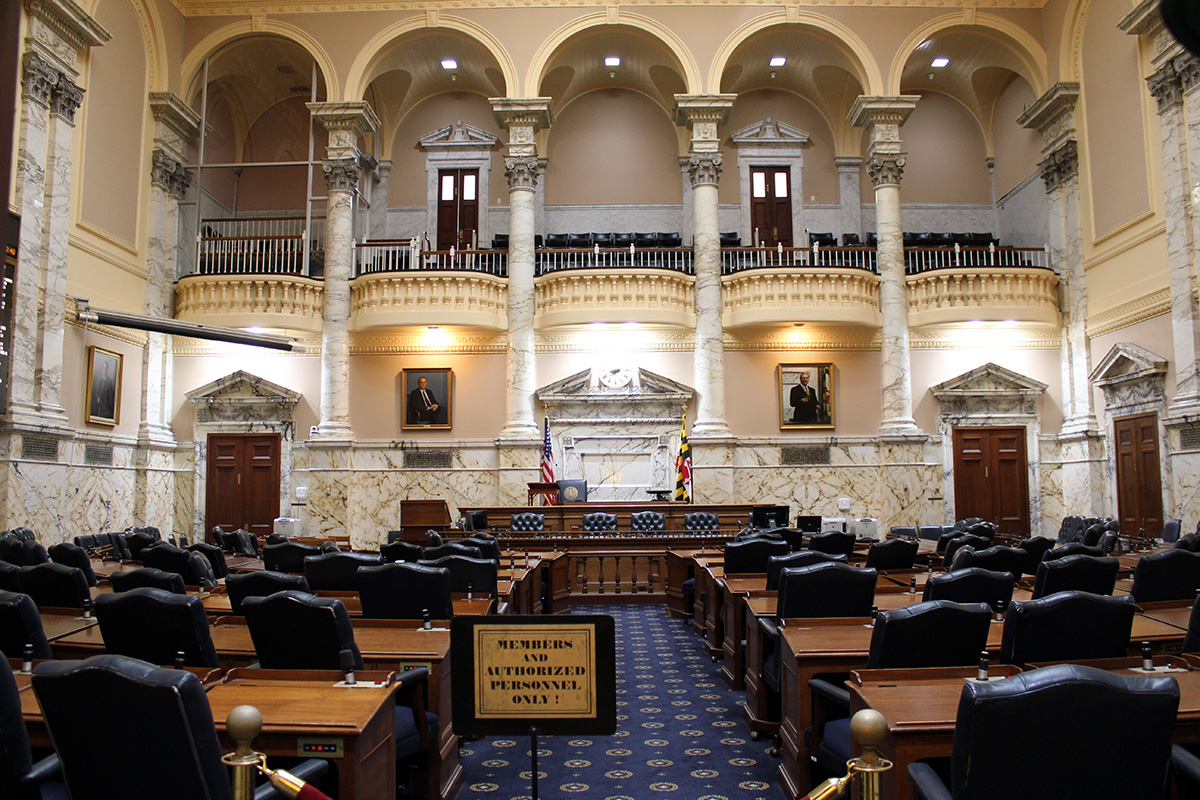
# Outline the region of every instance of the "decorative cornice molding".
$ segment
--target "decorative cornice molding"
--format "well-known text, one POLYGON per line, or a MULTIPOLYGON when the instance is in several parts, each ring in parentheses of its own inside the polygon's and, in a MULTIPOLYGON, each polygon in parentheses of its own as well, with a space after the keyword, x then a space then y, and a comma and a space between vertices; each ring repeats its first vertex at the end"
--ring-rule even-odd
POLYGON ((1171 312, 1170 290, 1165 288, 1129 302, 1091 316, 1086 322, 1087 336, 1092 338, 1110 333, 1171 312))
POLYGON ((1058 149, 1065 140, 1074 138, 1075 130, 1073 114, 1080 94, 1080 84, 1076 82, 1057 82, 1032 104, 1017 118, 1017 122, 1025 128, 1037 131, 1043 139, 1043 155, 1058 149))
POLYGON ((25 0, 24 5, 29 16, 39 22, 55 34, 66 44, 76 51, 93 46, 103 45, 112 38, 111 34, 78 5, 70 0, 25 0))
MULTIPOLYGON (((194 0, 170 0, 183 16, 244 16, 248 14, 342 13, 347 11, 346 3, 337 0, 194 0)), ((405 11, 450 8, 496 8, 498 0, 356 0, 353 9, 363 11, 405 11)), ((513 0, 505 6, 534 7, 611 7, 611 0, 513 0)), ((805 0, 804 6, 848 6, 884 8, 895 7, 895 0, 805 0)), ((1049 0, 985 0, 979 5, 993 9, 1042 9, 1049 0)), ((962 13, 969 10, 963 8, 962 0, 905 0, 904 7, 950 9, 962 13)), ((706 4, 717 6, 780 6, 776 0, 711 0, 706 4)), ((695 6, 695 0, 654 0, 660 6, 695 6)))

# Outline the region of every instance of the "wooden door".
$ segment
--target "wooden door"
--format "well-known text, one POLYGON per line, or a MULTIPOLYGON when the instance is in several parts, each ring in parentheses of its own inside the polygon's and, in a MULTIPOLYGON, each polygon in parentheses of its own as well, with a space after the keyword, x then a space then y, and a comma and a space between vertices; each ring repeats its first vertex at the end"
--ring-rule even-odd
POLYGON ((478 170, 440 170, 439 175, 437 222, 437 249, 445 251, 453 247, 459 250, 470 249, 475 242, 479 216, 478 170))
POLYGON ((1010 533, 1024 538, 1030 534, 1030 521, 1027 454, 1024 427, 964 427, 953 430, 955 507, 957 518, 977 517, 997 523, 999 532, 1010 533))
POLYGON ((752 238, 756 231, 759 245, 765 247, 774 247, 781 243, 784 247, 793 247, 790 172, 790 167, 759 167, 751 169, 751 216, 752 238))
POLYGON ((208 439, 208 458, 205 532, 218 525, 227 530, 243 528, 260 537, 272 532, 274 519, 280 515, 280 456, 281 440, 279 434, 211 434, 208 439))
POLYGON ((1162 529, 1162 494, 1158 439, 1158 415, 1151 414, 1114 420, 1114 433, 1116 445, 1116 479, 1118 510, 1122 530, 1131 533, 1142 531, 1151 536, 1160 536, 1162 529))

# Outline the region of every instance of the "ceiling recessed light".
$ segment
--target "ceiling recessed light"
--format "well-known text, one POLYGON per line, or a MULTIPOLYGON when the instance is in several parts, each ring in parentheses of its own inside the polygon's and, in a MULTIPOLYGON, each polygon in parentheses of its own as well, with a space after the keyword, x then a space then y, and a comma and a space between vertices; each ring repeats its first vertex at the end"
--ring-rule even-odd
POLYGON ((618 66, 622 63, 620 57, 614 56, 609 56, 604 59, 605 66, 612 67, 618 66))
POLYGON ((941 68, 946 66, 950 63, 948 58, 940 57, 941 58, 936 58, 931 62, 931 66, 935 68, 941 68))
POLYGON ((769 64, 770 66, 775 67, 783 66, 786 62, 786 58, 781 56, 771 57, 769 64))
POLYGON ((451 70, 456 69, 458 65, 456 60, 452 59, 445 59, 440 62, 442 67, 447 70, 451 70))

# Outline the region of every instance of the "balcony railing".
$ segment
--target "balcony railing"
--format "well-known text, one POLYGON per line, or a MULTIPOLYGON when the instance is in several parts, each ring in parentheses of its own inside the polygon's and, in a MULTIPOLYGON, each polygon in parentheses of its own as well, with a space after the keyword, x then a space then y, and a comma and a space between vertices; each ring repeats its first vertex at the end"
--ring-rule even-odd
POLYGON ((790 248, 779 245, 772 247, 751 247, 721 248, 722 275, 730 275, 749 269, 800 267, 836 267, 876 271, 875 259, 876 253, 875 248, 865 247, 823 247, 814 244, 811 248, 790 248))
POLYGON ((663 269, 690 275, 694 274, 692 248, 639 248, 632 246, 625 248, 603 248, 596 246, 589 249, 573 249, 545 248, 536 251, 536 275, 543 275, 565 270, 584 269, 618 269, 622 270, 663 269))
POLYGON ((978 267, 989 268, 1033 268, 1050 269, 1048 248, 1028 248, 991 245, 987 247, 964 247, 956 245, 952 247, 911 247, 905 249, 906 274, 915 275, 934 270, 978 267))
POLYGON ((200 233, 196 237, 195 275, 305 275, 318 278, 323 275, 325 222, 323 218, 310 218, 311 229, 305 229, 306 220, 302 215, 271 217, 206 218, 201 221, 200 233), (306 240, 308 257, 305 263, 306 240))

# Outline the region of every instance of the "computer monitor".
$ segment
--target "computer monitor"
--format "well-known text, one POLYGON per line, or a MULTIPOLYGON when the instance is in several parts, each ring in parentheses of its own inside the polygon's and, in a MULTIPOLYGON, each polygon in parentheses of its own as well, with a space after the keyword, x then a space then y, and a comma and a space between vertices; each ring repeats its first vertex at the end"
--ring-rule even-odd
POLYGON ((819 515, 798 515, 796 519, 796 529, 806 533, 820 533, 821 529, 822 517, 819 515))
POLYGON ((757 505, 752 508, 751 523, 754 528, 764 529, 786 527, 790 513, 790 507, 786 505, 757 505))

